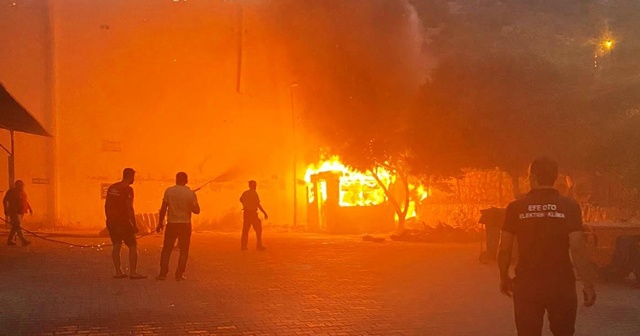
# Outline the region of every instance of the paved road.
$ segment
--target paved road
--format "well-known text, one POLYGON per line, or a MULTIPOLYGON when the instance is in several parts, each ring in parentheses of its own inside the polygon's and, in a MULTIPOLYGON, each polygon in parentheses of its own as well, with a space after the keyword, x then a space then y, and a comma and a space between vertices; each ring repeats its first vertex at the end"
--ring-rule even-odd
MULTIPOLYGON (((179 283, 170 278, 163 282, 152 280, 115 280, 111 278, 110 250, 81 249, 34 240, 34 244, 28 248, 0 246, 0 335, 389 335, 457 335, 492 336, 515 335, 510 302, 497 293, 495 265, 485 267, 477 262, 478 245, 452 245, 362 242, 356 237, 271 234, 267 233, 268 252, 240 251, 237 234, 201 233, 194 234, 186 281, 179 283)), ((579 308, 578 335, 640 335, 640 290, 614 285, 600 287, 598 306, 589 309, 579 308)), ((140 271, 153 277, 157 272, 161 240, 157 235, 141 239, 140 271)), ((98 238, 66 238, 77 243, 100 242, 98 238)), ((178 259, 175 253, 172 257, 172 268, 178 259)))

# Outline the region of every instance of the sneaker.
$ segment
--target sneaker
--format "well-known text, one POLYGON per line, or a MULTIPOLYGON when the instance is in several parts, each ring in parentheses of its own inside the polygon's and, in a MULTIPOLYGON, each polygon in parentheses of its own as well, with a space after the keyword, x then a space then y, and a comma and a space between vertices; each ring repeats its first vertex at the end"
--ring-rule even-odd
POLYGON ((11 241, 7 242, 7 245, 11 246, 15 246, 18 244, 14 243, 16 242, 11 241))
POLYGON ((244 246, 242 247, 241 248, 242 251, 246 251, 249 249, 245 246, 244 246))
POLYGON ((29 241, 24 241, 23 243, 22 241, 22 246, 25 247, 30 245, 32 243, 29 241))
POLYGON ((183 281, 187 279, 184 275, 176 275, 175 279, 177 280, 175 281, 183 281))
POLYGON ((266 249, 266 247, 264 246, 258 246, 257 249, 259 251, 265 251, 266 249))
POLYGON ((166 276, 164 275, 158 275, 157 277, 156 275, 156 280, 161 281, 162 281, 166 280, 166 276))

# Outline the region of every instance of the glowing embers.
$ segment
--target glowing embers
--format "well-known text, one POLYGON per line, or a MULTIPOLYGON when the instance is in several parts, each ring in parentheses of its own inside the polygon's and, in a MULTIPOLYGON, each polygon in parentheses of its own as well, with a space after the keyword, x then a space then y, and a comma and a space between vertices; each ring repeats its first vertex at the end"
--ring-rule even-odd
MULTIPOLYGON (((307 170, 305 176, 309 191, 309 203, 313 203, 318 193, 322 204, 327 200, 327 183, 338 182, 338 205, 343 207, 354 206, 369 206, 382 204, 386 202, 387 198, 383 190, 376 179, 369 173, 363 173, 350 168, 341 163, 336 155, 329 159, 316 165, 310 165, 307 170)), ((385 170, 380 168, 377 173, 378 179, 387 186, 395 182, 395 177, 385 170)))

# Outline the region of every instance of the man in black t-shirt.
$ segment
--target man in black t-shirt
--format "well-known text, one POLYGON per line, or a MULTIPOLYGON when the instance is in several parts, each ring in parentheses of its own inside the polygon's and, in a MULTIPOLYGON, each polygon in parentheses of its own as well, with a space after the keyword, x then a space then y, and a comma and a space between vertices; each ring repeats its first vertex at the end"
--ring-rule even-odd
POLYGON ((259 196, 257 192, 257 182, 252 180, 248 184, 250 188, 241 195, 240 200, 243 206, 243 225, 241 239, 241 250, 247 250, 248 238, 248 233, 252 225, 256 233, 257 243, 257 250, 265 250, 265 248, 262 244, 262 224, 257 212, 259 210, 263 213, 265 220, 268 219, 268 215, 261 205, 259 196))
POLYGON ((132 187, 135 177, 135 171, 129 167, 123 170, 123 177, 121 181, 113 184, 108 188, 105 204, 106 224, 108 230, 113 244, 112 258, 116 271, 114 278, 118 279, 128 277, 131 279, 142 279, 147 277, 137 273, 137 261, 138 257, 136 235, 138 231, 136 224, 133 206, 133 200, 134 196, 132 187), (123 242, 129 248, 130 275, 124 274, 121 268, 120 252, 123 242))
POLYGON ((588 261, 583 233, 581 210, 578 204, 571 199, 563 196, 553 187, 558 174, 557 162, 545 157, 534 160, 530 167, 530 175, 531 191, 523 198, 510 203, 506 210, 505 221, 502 228, 498 259, 500 271, 500 288, 502 293, 513 298, 517 331, 520 336, 541 336, 544 314, 547 313, 552 333, 557 336, 569 336, 574 334, 577 305, 577 299, 572 260, 583 282, 584 305, 588 307, 595 303, 596 296, 594 288, 595 272, 588 261), (518 261, 515 271, 515 278, 512 280, 509 274, 513 246, 516 239, 518 243, 518 261))

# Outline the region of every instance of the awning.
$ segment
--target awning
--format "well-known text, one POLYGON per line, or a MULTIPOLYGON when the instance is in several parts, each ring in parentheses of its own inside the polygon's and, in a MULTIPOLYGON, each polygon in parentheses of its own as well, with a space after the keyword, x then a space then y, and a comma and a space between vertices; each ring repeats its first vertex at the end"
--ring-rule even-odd
POLYGON ((37 120, 19 103, 14 99, 0 82, 0 128, 12 131, 20 132, 44 136, 51 136, 37 120))

